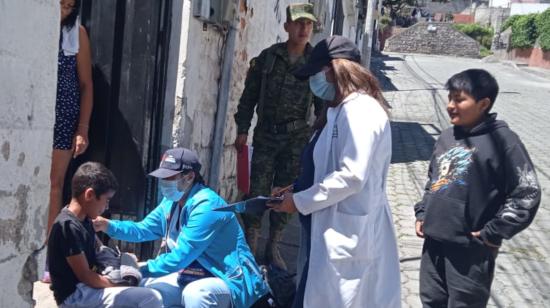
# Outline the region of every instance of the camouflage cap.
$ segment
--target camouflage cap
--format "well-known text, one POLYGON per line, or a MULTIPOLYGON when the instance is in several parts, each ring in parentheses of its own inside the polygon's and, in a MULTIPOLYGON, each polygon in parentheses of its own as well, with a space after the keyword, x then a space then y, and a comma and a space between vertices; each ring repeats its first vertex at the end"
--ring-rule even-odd
POLYGON ((303 18, 311 20, 317 23, 317 19, 314 15, 313 10, 313 4, 307 3, 300 3, 298 4, 291 4, 287 7, 286 11, 287 15, 287 20, 294 21, 298 19, 303 18))

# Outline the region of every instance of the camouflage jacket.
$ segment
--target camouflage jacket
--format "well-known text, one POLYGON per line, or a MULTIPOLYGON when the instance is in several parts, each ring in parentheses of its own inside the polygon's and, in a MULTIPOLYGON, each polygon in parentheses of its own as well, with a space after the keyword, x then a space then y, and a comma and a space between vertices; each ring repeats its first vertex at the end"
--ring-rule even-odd
POLYGON ((260 99, 262 76, 262 71, 268 59, 268 53, 272 53, 275 57, 272 68, 267 76, 266 82, 262 114, 257 114, 261 120, 260 127, 264 126, 284 124, 292 121, 306 119, 307 113, 311 104, 314 104, 316 116, 321 111, 323 103, 321 99, 314 97, 310 90, 308 80, 301 81, 292 76, 292 71, 305 64, 312 50, 311 44, 307 44, 304 56, 300 57, 295 63, 291 64, 285 42, 276 44, 262 51, 258 57, 253 58, 250 62, 250 67, 245 82, 245 88, 240 99, 237 111, 234 116, 237 126, 237 134, 247 134, 250 127, 254 111, 260 99))

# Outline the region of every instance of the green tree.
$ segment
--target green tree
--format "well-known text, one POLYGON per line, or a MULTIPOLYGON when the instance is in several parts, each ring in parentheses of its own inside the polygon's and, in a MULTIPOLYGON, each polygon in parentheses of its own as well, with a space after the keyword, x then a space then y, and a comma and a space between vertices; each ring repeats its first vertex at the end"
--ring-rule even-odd
POLYGON ((543 12, 537 15, 535 19, 535 22, 539 36, 539 44, 541 48, 545 51, 550 51, 550 9, 548 9, 543 12))
POLYGON ((478 42, 479 44, 487 49, 490 49, 494 32, 492 28, 479 25, 480 24, 453 24, 454 28, 472 38, 478 42))
POLYGON ((513 16, 509 16, 504 22, 501 27, 501 31, 503 32, 504 31, 513 25, 514 23, 521 15, 511 15, 513 16))
POLYGON ((513 48, 528 48, 533 47, 535 43, 538 36, 536 22, 536 18, 537 14, 529 14, 527 15, 522 15, 516 19, 512 25, 511 46, 513 48))

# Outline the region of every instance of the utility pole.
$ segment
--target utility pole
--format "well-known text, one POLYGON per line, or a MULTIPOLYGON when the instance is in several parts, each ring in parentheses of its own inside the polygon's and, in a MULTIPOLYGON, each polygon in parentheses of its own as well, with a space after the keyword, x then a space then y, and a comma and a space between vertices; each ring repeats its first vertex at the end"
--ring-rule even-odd
POLYGON ((491 51, 495 52, 501 49, 501 45, 500 38, 502 24, 504 12, 504 8, 498 8, 498 12, 494 26, 494 34, 491 45, 491 51))
POLYGON ((376 0, 368 0, 366 16, 365 25, 365 29, 363 37, 362 56, 362 63, 365 68, 370 68, 370 64, 372 47, 372 39, 374 32, 374 13, 376 10, 376 0))
POLYGON ((381 17, 383 0, 378 0, 377 9, 377 14, 375 31, 376 39, 375 50, 378 52, 380 52, 380 48, 381 48, 379 39, 378 35, 380 32, 380 21, 381 17))

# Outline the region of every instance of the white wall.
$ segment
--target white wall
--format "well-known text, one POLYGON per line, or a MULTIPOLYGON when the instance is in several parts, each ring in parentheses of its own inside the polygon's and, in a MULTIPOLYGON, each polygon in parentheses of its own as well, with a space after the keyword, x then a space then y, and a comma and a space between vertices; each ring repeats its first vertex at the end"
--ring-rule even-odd
POLYGON ((187 31, 182 31, 182 19, 185 13, 187 19, 188 17, 190 1, 180 0, 174 0, 172 8, 172 18, 167 70, 166 75, 166 83, 162 127, 161 146, 163 151, 174 146, 174 141, 173 130, 175 118, 175 111, 176 105, 181 105, 181 99, 183 92, 183 82, 181 81, 183 73, 183 61, 186 50, 187 31))
POLYGON ((509 16, 510 12, 510 8, 496 7, 478 7, 475 12, 474 21, 479 24, 484 25, 490 25, 494 29, 499 28, 501 23, 509 16))
MULTIPOLYGON (((342 35, 350 39, 355 42, 357 27, 358 12, 354 1, 351 1, 342 1, 342 3, 344 18, 342 31, 342 35)), ((364 32, 364 29, 360 30, 364 32)))
MULTIPOLYGON (((210 165, 217 104, 219 82, 221 75, 221 58, 223 54, 224 34, 210 24, 203 28, 203 23, 193 17, 190 11, 190 0, 183 0, 178 67, 173 134, 174 144, 192 148, 198 151, 203 167, 203 175, 208 175, 210 165)), ((237 197, 236 184, 236 154, 233 145, 236 134, 236 126, 233 118, 243 87, 250 60, 266 48, 277 42, 286 41, 287 35, 283 28, 286 17, 286 8, 288 4, 302 2, 294 0, 276 0, 267 2, 263 0, 238 0, 236 23, 236 38, 231 75, 229 99, 223 141, 223 155, 221 165, 219 186, 221 195, 231 201, 237 197)), ((249 134, 250 143, 255 120, 249 134)))
POLYGON ((0 307, 32 307, 32 282, 38 279, 39 266, 43 271, 44 255, 37 257, 30 254, 45 241, 45 230, 49 191, 49 169, 51 158, 52 137, 56 89, 57 57, 59 22, 59 3, 54 1, 18 0, 18 1, 0 1, 0 169, 3 173, 0 177, 0 279, 2 286, 0 290, 0 307))
MULTIPOLYGON (((237 109, 238 102, 244 88, 244 83, 250 60, 259 55, 262 50, 277 42, 284 42, 289 38, 284 30, 283 25, 286 20, 286 8, 288 4, 300 2, 285 0, 267 2, 263 0, 248 0, 244 6, 245 1, 240 1, 238 14, 239 18, 232 71, 231 88, 227 113, 224 140, 224 151, 220 174, 220 190, 225 197, 231 200, 235 199, 238 193, 236 189, 236 153, 233 146, 236 134, 236 127, 233 116, 237 109)), ((251 144, 256 118, 254 117, 249 133, 249 144, 251 144)))
POLYGON ((331 35, 333 22, 333 18, 334 0, 312 0, 311 3, 314 3, 314 11, 315 15, 318 19, 319 25, 317 31, 313 35, 311 41, 313 45, 325 38, 331 35))
POLYGON ((550 8, 550 3, 512 3, 511 6, 511 10, 510 15, 524 15, 532 13, 539 13, 544 11, 549 8, 550 8))
POLYGON ((180 51, 177 78, 174 124, 173 133, 174 145, 188 147, 197 151, 203 164, 202 175, 208 175, 215 119, 215 113, 217 105, 218 83, 220 76, 220 64, 223 42, 223 35, 210 24, 203 29, 203 23, 193 17, 191 13, 191 0, 183 0, 181 34, 179 47, 180 51))

